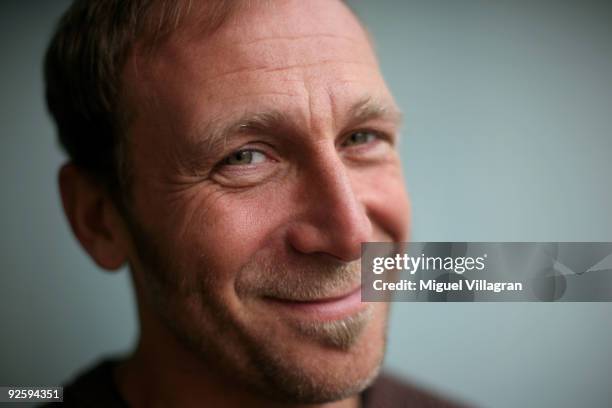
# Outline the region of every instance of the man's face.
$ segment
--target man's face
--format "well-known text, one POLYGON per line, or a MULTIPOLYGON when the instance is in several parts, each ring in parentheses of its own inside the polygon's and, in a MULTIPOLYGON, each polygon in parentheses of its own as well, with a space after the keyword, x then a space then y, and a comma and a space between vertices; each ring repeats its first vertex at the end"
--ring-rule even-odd
POLYGON ((244 383, 256 391, 280 399, 307 402, 334 400, 359 392, 376 374, 384 352, 387 306, 383 303, 361 303, 359 263, 361 241, 405 241, 408 223, 408 203, 396 150, 398 113, 382 78, 366 35, 351 13, 339 1, 295 1, 272 2, 269 6, 241 10, 217 32, 204 38, 194 32, 182 32, 160 48, 152 59, 135 57, 128 63, 125 80, 130 86, 130 103, 138 108, 129 130, 133 178, 131 229, 136 250, 130 259, 142 297, 139 301, 189 350, 222 376, 244 383))

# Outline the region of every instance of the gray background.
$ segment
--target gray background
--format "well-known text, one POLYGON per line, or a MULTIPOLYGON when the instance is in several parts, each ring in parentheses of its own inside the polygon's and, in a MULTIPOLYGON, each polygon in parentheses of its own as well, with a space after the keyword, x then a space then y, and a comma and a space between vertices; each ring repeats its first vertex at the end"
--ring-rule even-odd
MULTIPOLYGON (((402 148, 407 180, 413 203, 413 239, 423 241, 612 241, 612 193, 610 188, 612 136, 612 5, 603 1, 478 1, 474 0, 374 1, 352 1, 375 35, 384 73, 406 115, 402 148)), ((56 186, 56 172, 63 159, 42 102, 41 58, 54 21, 68 2, 64 1, 2 2, 0 8, 2 64, 0 106, 0 183, 2 190, 0 205, 0 385, 56 385, 102 355, 129 350, 136 337, 135 310, 126 270, 113 275, 99 271, 78 247, 63 218, 56 186)), ((484 407, 603 407, 612 405, 612 307, 608 304, 403 304, 394 305, 386 367, 416 382, 484 407)))

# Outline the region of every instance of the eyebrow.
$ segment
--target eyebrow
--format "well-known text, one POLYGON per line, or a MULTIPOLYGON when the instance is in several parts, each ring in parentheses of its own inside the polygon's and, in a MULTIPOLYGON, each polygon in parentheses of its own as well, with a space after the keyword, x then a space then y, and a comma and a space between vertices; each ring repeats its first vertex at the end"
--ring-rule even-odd
MULTIPOLYGON (((282 131, 296 128, 295 121, 286 112, 275 109, 258 112, 248 112, 229 122, 212 120, 205 123, 197 128, 196 134, 202 137, 192 146, 197 151, 207 156, 214 152, 224 150, 229 137, 233 134, 250 132, 271 133, 281 133, 282 131)), ((398 128, 402 121, 402 114, 394 104, 385 103, 372 97, 364 97, 352 105, 347 111, 345 123, 339 130, 348 128, 372 120, 383 120, 391 123, 398 128)))
POLYGON ((360 123, 366 122, 370 120, 381 119, 388 121, 399 127, 403 120, 403 116, 400 110, 393 104, 384 103, 376 99, 369 97, 365 97, 353 105, 349 110, 348 116, 349 118, 349 124, 360 123))

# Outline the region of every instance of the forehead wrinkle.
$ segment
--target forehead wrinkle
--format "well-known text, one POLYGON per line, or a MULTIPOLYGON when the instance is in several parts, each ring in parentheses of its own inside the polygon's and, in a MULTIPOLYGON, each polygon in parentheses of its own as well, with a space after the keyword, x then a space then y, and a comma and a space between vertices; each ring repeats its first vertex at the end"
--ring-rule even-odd
MULTIPOLYGON (((225 76, 244 73, 248 74, 269 73, 294 69, 305 69, 321 67, 332 65, 359 65, 378 69, 378 62, 367 39, 363 38, 329 34, 302 34, 298 35, 283 35, 245 41, 221 37, 204 42, 196 42, 195 47, 202 50, 203 58, 208 58, 212 63, 207 63, 204 71, 206 75, 205 81, 215 81, 225 76), (224 57, 218 59, 219 54, 224 57), (346 51, 350 49, 354 52, 346 51)), ((188 47, 180 45, 174 50, 175 54, 185 53, 188 47)), ((179 55, 173 55, 168 61, 175 61, 179 55)), ((200 75, 204 72, 197 70, 200 75)))
POLYGON ((336 100, 334 97, 334 93, 331 86, 327 85, 325 88, 326 94, 330 102, 331 115, 332 119, 332 127, 336 132, 338 129, 337 119, 338 115, 338 109, 336 100))
POLYGON ((266 37, 262 37, 253 39, 246 42, 238 41, 232 43, 232 44, 251 45, 262 42, 273 41, 292 41, 304 39, 321 38, 338 39, 350 41, 356 43, 361 43, 362 39, 340 34, 320 33, 313 33, 309 34, 303 33, 305 34, 293 35, 281 35, 266 37))
POLYGON ((204 80, 207 82, 211 82, 216 81, 227 76, 235 75, 245 73, 251 74, 264 73, 270 73, 287 71, 294 69, 300 69, 325 66, 330 65, 359 65, 377 68, 377 64, 360 61, 352 61, 344 60, 331 59, 327 60, 324 60, 307 63, 285 65, 277 67, 266 65, 242 66, 228 71, 209 76, 204 80))

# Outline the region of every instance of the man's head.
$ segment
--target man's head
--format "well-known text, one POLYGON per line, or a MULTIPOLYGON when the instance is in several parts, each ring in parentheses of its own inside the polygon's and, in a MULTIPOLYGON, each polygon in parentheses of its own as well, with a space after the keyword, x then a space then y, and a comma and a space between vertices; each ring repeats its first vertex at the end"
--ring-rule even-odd
MULTIPOLYGON (((130 24, 126 9, 133 8, 147 16, 146 23, 134 24, 120 54, 109 60, 119 82, 93 85, 108 88, 99 108, 109 124, 86 133, 88 117, 57 106, 63 87, 49 87, 51 109, 65 133, 62 139, 77 166, 64 167, 60 179, 65 208, 77 237, 96 262, 109 270, 129 261, 137 289, 143 337, 160 331, 150 327, 161 327, 205 366, 257 394, 284 401, 311 403, 342 399, 363 389, 375 377, 384 353, 387 307, 384 303, 359 303, 359 262, 361 241, 405 241, 409 210, 396 149, 399 113, 380 73, 366 33, 352 13, 340 0, 217 2, 215 8, 196 2, 182 2, 179 10, 159 1, 146 10, 133 6, 141 1, 111 2, 114 15, 106 25, 130 24), (106 146, 99 167, 88 169, 87 155, 76 157, 80 146, 96 158, 95 146, 106 146), (167 28, 169 14, 177 24, 155 36, 155 20, 167 28), (106 140, 89 146, 88 137, 106 140), (114 178, 130 182, 103 183, 114 178), (121 194, 109 193, 115 185, 121 194)), ((56 38, 47 59, 47 81, 52 84, 66 57, 56 38)), ((82 2, 81 18, 95 18, 96 7, 82 2)), ((90 60, 90 82, 101 79, 94 60, 90 60)), ((82 93, 74 83, 70 92, 82 93)), ((92 44, 77 44, 74 51, 92 44)), ((105 46, 113 48, 111 36, 105 46)))

